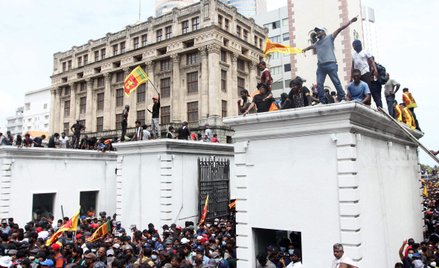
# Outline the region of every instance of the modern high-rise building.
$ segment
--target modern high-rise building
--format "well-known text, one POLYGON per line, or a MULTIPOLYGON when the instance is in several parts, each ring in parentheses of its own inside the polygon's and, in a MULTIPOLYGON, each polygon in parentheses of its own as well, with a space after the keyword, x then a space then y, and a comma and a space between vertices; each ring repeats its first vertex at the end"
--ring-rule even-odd
MULTIPOLYGON (((262 13, 256 17, 256 23, 264 26, 264 28, 268 29, 268 38, 273 42, 289 45, 290 40, 289 27, 288 11, 286 7, 285 7, 262 13)), ((289 54, 272 53, 266 60, 270 68, 273 79, 272 89, 273 91, 274 97, 279 97, 282 92, 289 93, 289 83, 291 80, 291 59, 289 54)))
POLYGON ((128 126, 133 127, 136 120, 150 124, 152 115, 146 111, 152 107, 152 97, 157 94, 151 84, 153 83, 161 95, 160 122, 164 128, 187 120, 191 126, 198 127, 208 122, 213 129, 222 129, 217 134, 224 139, 227 128, 222 128, 222 117, 237 115, 237 102, 241 88, 252 91, 256 88, 258 73, 256 66, 262 56, 262 48, 267 31, 252 20, 245 17, 229 6, 217 0, 203 0, 197 3, 132 26, 127 26, 124 30, 107 35, 97 40, 92 40, 82 46, 75 46, 69 51, 54 53, 54 68, 51 89, 51 117, 50 132, 60 132, 70 128, 78 120, 82 121, 90 135, 98 132, 102 135, 116 136, 116 130, 121 128, 122 114, 125 105, 130 105, 128 126), (123 89, 124 78, 137 66, 141 66, 147 74, 151 83, 141 85, 130 97, 125 95, 123 89))
POLYGON ((50 87, 40 89, 31 91, 25 93, 25 98, 23 118, 23 134, 28 133, 33 137, 40 136, 44 134, 48 137, 50 118, 50 100, 51 96, 50 91, 50 87))
POLYGON ((376 29, 375 18, 375 12, 373 8, 362 5, 362 12, 361 14, 362 18, 363 34, 362 39, 365 50, 369 51, 375 58, 379 63, 380 60, 380 56, 378 46, 378 41, 376 29))
POLYGON ((227 0, 229 1, 224 1, 222 2, 227 2, 229 5, 234 6, 239 10, 237 11, 247 17, 253 17, 253 18, 258 14, 260 14, 266 11, 266 0, 227 0))
MULTIPOLYGON (((14 116, 10 116, 6 118, 7 121, 6 130, 11 132, 11 133, 14 137, 17 135, 21 135, 22 133, 23 127, 23 107, 18 107, 14 116)), ((5 134, 7 133, 2 133, 5 134)))
POLYGON ((173 8, 181 8, 194 3, 197 0, 156 0, 156 15, 157 17, 167 13, 171 12, 173 8))

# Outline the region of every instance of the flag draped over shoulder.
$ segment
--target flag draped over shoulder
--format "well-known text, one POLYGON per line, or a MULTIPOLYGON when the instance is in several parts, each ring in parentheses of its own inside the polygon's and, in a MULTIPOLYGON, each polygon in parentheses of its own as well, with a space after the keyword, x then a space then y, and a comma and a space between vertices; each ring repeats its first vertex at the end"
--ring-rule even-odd
POLYGON ((72 217, 62 226, 46 241, 46 246, 49 246, 58 240, 59 237, 66 231, 70 231, 74 232, 77 231, 78 224, 80 211, 78 208, 78 212, 72 217))
POLYGON ((202 213, 198 226, 199 226, 204 223, 207 215, 208 209, 208 205, 209 195, 207 195, 205 202, 205 203, 202 213))
POLYGON ((270 39, 266 38, 264 53, 264 55, 265 57, 270 54, 276 52, 286 54, 295 54, 302 53, 302 49, 285 45, 278 43, 272 42, 270 39))
POLYGON ((111 229, 111 225, 110 221, 106 221, 108 222, 102 224, 87 240, 87 242, 93 242, 105 236, 111 229))
POLYGON ((428 197, 428 192, 426 184, 424 184, 424 186, 423 193, 424 197, 428 197))
POLYGON ((137 89, 137 87, 143 83, 147 82, 149 78, 148 77, 147 75, 140 66, 138 66, 125 78, 124 83, 124 91, 127 96, 129 96, 133 91, 137 89))

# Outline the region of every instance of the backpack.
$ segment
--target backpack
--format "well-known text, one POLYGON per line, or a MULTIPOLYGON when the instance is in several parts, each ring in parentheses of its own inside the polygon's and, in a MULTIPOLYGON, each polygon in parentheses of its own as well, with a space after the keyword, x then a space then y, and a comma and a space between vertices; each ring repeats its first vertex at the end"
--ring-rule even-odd
POLYGON ((387 75, 386 68, 380 64, 378 63, 376 63, 377 70, 379 77, 380 83, 383 85, 387 83, 388 79, 387 80, 387 75))

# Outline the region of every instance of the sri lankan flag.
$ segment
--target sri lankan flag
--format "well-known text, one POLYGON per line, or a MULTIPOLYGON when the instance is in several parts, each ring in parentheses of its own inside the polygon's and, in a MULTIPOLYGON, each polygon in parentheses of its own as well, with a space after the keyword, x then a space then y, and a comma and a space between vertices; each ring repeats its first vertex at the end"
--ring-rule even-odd
POLYGON ((71 218, 52 235, 46 242, 46 246, 50 246, 51 245, 58 240, 65 231, 70 231, 74 232, 77 231, 79 217, 80 211, 79 209, 78 212, 71 218))
POLYGON ((264 57, 265 57, 270 54, 276 52, 286 54, 295 54, 302 53, 302 49, 289 46, 278 43, 272 42, 270 39, 266 38, 264 53, 264 57))
POLYGON ((199 226, 204 223, 207 215, 208 209, 208 203, 209 195, 207 195, 205 202, 205 203, 202 213, 198 226, 199 226))
POLYGON ((424 183, 424 187, 423 192, 424 197, 428 197, 429 196, 428 193, 427 187, 424 183))
POLYGON ((235 199, 233 200, 231 200, 233 201, 229 203, 229 209, 232 209, 236 207, 236 204, 237 200, 235 199))
POLYGON ((108 222, 102 224, 87 240, 87 242, 93 242, 105 236, 111 229, 111 225, 110 221, 106 221, 108 222))
POLYGON ((124 91, 127 96, 129 96, 130 95, 132 91, 136 90, 139 85, 148 81, 148 79, 149 79, 147 75, 140 66, 138 66, 125 78, 124 83, 124 91))

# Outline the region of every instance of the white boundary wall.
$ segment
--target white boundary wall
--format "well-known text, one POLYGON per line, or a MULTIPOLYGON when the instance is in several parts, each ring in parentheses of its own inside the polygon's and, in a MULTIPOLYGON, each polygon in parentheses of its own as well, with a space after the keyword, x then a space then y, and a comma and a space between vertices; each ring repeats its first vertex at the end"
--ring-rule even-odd
POLYGON ((0 162, 1 166, 0 183, 0 218, 12 217, 21 227, 32 219, 33 194, 55 193, 55 198, 53 206, 55 220, 62 218, 61 206, 63 206, 65 217, 71 217, 79 207, 80 191, 99 191, 97 199, 97 211, 115 212, 115 204, 114 199, 116 191, 115 183, 116 153, 101 153, 94 151, 63 149, 33 148, 19 148, 3 145, 0 149, 0 162))
MULTIPOLYGON (((230 159, 231 170, 233 166, 233 145, 176 140, 160 139, 161 140, 120 143, 113 146, 118 150, 117 169, 116 212, 121 219, 123 225, 136 224, 139 229, 147 228, 148 223, 153 223, 158 229, 164 224, 171 224, 184 225, 185 221, 198 222, 198 170, 197 159, 200 157, 204 158, 213 156, 230 159)), ((233 175, 232 170, 230 175, 231 183, 230 188, 233 189, 233 175)))
MULTIPOLYGON (((360 267, 392 267, 398 260, 398 250, 402 240, 412 237, 418 241, 422 240, 422 229, 421 194, 418 169, 417 147, 391 122, 384 115, 360 104, 344 103, 250 115, 246 117, 229 118, 224 121, 235 130, 235 163, 237 210, 237 244, 238 268, 255 267, 256 257, 252 228, 259 228, 298 231, 302 233, 303 264, 307 267, 329 267, 333 260, 332 247, 333 243, 342 243, 348 256, 358 261, 360 267)), ((419 137, 420 133, 412 132, 419 137)))

